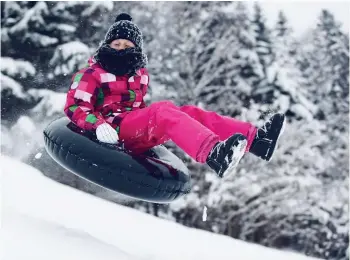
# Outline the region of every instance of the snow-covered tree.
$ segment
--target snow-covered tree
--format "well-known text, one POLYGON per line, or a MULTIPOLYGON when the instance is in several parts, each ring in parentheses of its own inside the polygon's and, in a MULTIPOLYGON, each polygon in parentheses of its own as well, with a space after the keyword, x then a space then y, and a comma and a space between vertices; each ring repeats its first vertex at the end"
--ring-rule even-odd
POLYGON ((201 41, 208 39, 212 42, 203 44, 204 48, 198 53, 208 53, 206 60, 196 59, 202 63, 201 67, 206 68, 206 71, 199 70, 203 78, 197 84, 199 98, 208 105, 208 108, 219 112, 226 115, 236 115, 241 113, 242 107, 250 107, 250 98, 253 86, 263 78, 263 70, 257 54, 253 49, 256 40, 252 36, 252 28, 250 25, 249 14, 243 2, 237 2, 232 4, 230 8, 222 9, 203 25, 204 32, 201 41), (211 32, 213 32, 213 37, 209 37, 211 32))
POLYGON ((1 11, 3 15, 1 21, 2 47, 1 51, 2 61, 1 72, 8 77, 4 79, 6 83, 2 89, 2 118, 8 118, 10 122, 17 119, 16 115, 22 113, 39 101, 38 97, 31 96, 26 91, 32 88, 36 89, 45 88, 55 90, 65 89, 70 79, 70 74, 85 65, 91 52, 87 46, 94 40, 97 45, 96 38, 101 38, 102 33, 98 30, 105 26, 106 16, 102 14, 113 9, 113 2, 102 3, 98 2, 32 2, 25 1, 21 2, 6 2, 1 4, 1 11), (24 94, 16 95, 18 89, 22 89, 24 94), (91 15, 95 17, 94 22, 90 22, 91 15))
POLYGON ((197 103, 200 99, 205 108, 211 109, 215 107, 216 111, 226 114, 237 114, 244 103, 249 103, 249 99, 252 83, 263 75, 262 69, 257 55, 252 49, 255 39, 251 36, 249 16, 243 3, 223 3, 219 4, 208 2, 180 2, 173 5, 167 5, 165 9, 170 11, 165 15, 168 19, 164 25, 167 29, 164 33, 168 36, 162 41, 164 49, 157 62, 158 70, 155 69, 157 80, 177 91, 178 95, 177 101, 181 104, 190 103, 197 103), (178 13, 182 13, 182 19, 178 19, 178 13))
MULTIPOLYGON (((201 23, 205 16, 209 14, 205 5, 215 6, 213 4, 204 2, 165 2, 157 6, 158 12, 163 14, 161 19, 159 19, 159 23, 162 29, 157 35, 156 39, 153 43, 158 54, 152 60, 150 64, 150 68, 154 75, 153 80, 167 87, 171 94, 176 92, 177 100, 179 101, 183 100, 183 103, 194 98, 192 93, 193 83, 191 80, 193 70, 190 63, 190 57, 194 42, 194 38, 201 25, 201 23), (181 19, 178 18, 181 13, 181 19)), ((173 98, 168 95, 163 98, 173 98)))
POLYGON ((298 66, 297 62, 298 48, 298 44, 288 23, 288 21, 283 12, 280 12, 278 18, 275 28, 271 34, 272 43, 274 54, 274 58, 271 64, 266 67, 267 75, 267 84, 263 87, 258 88, 254 93, 255 96, 261 97, 261 99, 270 104, 272 109, 287 113, 289 116, 311 120, 317 114, 318 110, 316 105, 308 100, 308 82, 304 77, 302 72, 298 66))
POLYGON ((19 59, 15 60, 9 57, 2 57, 1 60, 1 102, 1 118, 7 121, 15 120, 26 110, 32 107, 34 101, 32 97, 25 92, 25 88, 21 83, 16 80, 21 79, 26 80, 33 79, 36 71, 32 64, 28 61, 20 60, 19 59))
POLYGON ((271 68, 275 59, 275 54, 273 46, 273 42, 271 30, 268 26, 267 23, 263 8, 261 6, 259 2, 255 2, 253 7, 253 17, 251 20, 251 25, 253 29, 253 35, 255 39, 254 51, 257 55, 263 71, 263 75, 253 86, 251 97, 254 101, 261 104, 265 103, 270 105, 275 98, 275 85, 270 81, 273 81, 271 74, 276 74, 271 72, 271 68))
POLYGON ((277 23, 275 28, 277 36, 279 37, 283 37, 288 35, 292 32, 292 28, 289 26, 287 18, 283 11, 280 10, 278 14, 278 18, 277 23))
POLYGON ((337 166, 338 170, 333 173, 334 169, 328 173, 331 175, 337 174, 338 178, 348 178, 348 170, 349 164, 346 158, 349 156, 348 145, 348 140, 343 136, 349 134, 349 119, 348 115, 349 107, 349 36, 341 31, 340 26, 335 20, 333 15, 327 11, 322 11, 320 15, 318 24, 313 31, 309 33, 308 38, 304 39, 305 43, 301 48, 302 52, 299 60, 299 64, 304 72, 304 77, 309 81, 308 94, 308 99, 316 103, 320 111, 317 115, 318 119, 322 120, 327 127, 325 131, 332 138, 326 147, 321 147, 326 151, 333 151, 330 155, 338 162, 337 166))
POLYGON ((205 198, 210 212, 208 218, 212 223, 212 230, 219 233, 224 233, 234 237, 275 247, 302 252, 312 255, 329 259, 338 259, 326 257, 337 252, 343 255, 346 247, 344 241, 346 237, 348 206, 346 201, 347 190, 341 182, 334 183, 326 188, 319 176, 329 164, 334 165, 334 161, 329 157, 323 157, 322 151, 317 148, 329 141, 329 137, 322 133, 325 126, 315 120, 309 125, 299 120, 289 124, 278 151, 269 165, 248 154, 243 160, 240 167, 227 179, 223 181, 213 178, 209 178, 211 185, 208 194, 205 198))
POLYGON ((268 28, 266 20, 265 15, 262 8, 260 3, 256 2, 254 4, 254 16, 252 22, 253 27, 254 31, 254 35, 256 40, 256 50, 258 54, 260 61, 263 66, 265 74, 266 76, 266 67, 272 62, 274 54, 273 49, 271 45, 272 41, 271 40, 271 35, 270 28, 268 28))
POLYGON ((335 20, 333 15, 329 12, 325 10, 320 15, 318 24, 316 28, 308 34, 308 37, 304 40, 306 44, 302 48, 303 52, 299 62, 301 69, 305 72, 305 76, 311 83, 309 90, 311 100, 320 103, 320 106, 323 111, 323 116, 328 115, 342 111, 347 111, 349 91, 348 87, 349 81, 349 36, 341 31, 340 26, 335 20))

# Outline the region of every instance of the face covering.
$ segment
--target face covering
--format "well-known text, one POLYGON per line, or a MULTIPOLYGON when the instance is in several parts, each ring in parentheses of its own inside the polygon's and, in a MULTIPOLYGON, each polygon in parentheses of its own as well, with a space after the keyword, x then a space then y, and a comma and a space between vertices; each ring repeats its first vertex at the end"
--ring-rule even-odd
POLYGON ((142 51, 139 47, 128 48, 121 50, 116 50, 112 48, 107 44, 103 44, 105 45, 100 46, 96 52, 94 56, 97 62, 101 65, 103 69, 117 76, 122 76, 127 75, 131 76, 135 75, 136 71, 146 66, 147 62, 147 57, 142 51))

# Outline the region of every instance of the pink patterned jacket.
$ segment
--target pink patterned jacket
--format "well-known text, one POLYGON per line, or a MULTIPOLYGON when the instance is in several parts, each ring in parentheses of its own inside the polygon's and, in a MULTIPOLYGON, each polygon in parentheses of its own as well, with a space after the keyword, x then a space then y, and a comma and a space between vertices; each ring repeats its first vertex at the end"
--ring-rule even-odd
POLYGON ((117 76, 107 72, 92 58, 90 58, 88 67, 82 69, 73 75, 71 85, 67 94, 67 98, 64 110, 65 114, 78 126, 86 130, 94 130, 103 123, 108 122, 119 134, 119 125, 126 114, 132 111, 144 108, 146 105, 143 98, 147 92, 149 81, 149 76, 146 68, 142 68, 136 72, 137 75, 131 77, 125 76, 117 76))

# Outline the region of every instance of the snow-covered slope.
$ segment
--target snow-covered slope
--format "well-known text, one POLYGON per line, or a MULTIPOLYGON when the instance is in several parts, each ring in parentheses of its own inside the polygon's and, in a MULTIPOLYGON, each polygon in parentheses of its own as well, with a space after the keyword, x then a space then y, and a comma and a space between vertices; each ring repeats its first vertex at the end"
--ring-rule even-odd
POLYGON ((36 259, 59 260, 67 259, 68 260, 78 259, 91 260, 99 259, 110 260, 135 260, 140 258, 133 257, 114 246, 103 242, 86 233, 68 229, 61 225, 56 224, 22 214, 12 208, 5 207, 2 219, 2 227, 1 231, 3 238, 2 251, 2 255, 1 259, 6 260, 32 260, 36 259))
POLYGON ((146 259, 150 260, 229 259, 249 260, 262 259, 305 260, 311 258, 287 252, 278 251, 247 243, 224 236, 185 227, 175 223, 157 218, 124 206, 120 206, 55 182, 45 177, 37 170, 25 164, 7 157, 1 156, 2 188, 2 211, 3 259, 9 260, 22 259, 49 260, 63 259, 67 260, 114 259, 122 260, 127 259, 133 260, 146 259))

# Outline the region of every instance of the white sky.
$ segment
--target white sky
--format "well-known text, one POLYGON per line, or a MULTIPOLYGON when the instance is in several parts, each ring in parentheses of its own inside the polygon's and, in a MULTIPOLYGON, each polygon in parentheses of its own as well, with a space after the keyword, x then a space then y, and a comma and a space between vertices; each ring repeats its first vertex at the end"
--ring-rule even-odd
MULTIPOLYGON (((264 11, 266 17, 270 25, 274 25, 276 21, 279 10, 283 10, 296 34, 299 35, 303 33, 308 29, 316 25, 317 19, 322 9, 328 9, 332 13, 333 13, 337 21, 341 23, 343 30, 349 32, 350 14, 350 1, 309 1, 300 1, 302 0, 294 1, 284 1, 280 0, 280 1, 274 0, 276 1, 259 1, 264 11)), ((249 2, 253 7, 253 1, 246 1, 249 2)))

